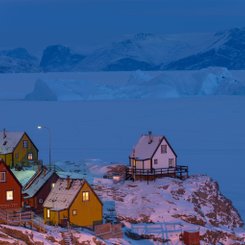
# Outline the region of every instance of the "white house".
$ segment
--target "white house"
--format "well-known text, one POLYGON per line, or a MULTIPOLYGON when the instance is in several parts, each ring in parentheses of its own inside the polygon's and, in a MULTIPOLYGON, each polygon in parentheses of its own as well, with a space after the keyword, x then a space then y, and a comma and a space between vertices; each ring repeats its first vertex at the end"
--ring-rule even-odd
POLYGON ((137 170, 148 170, 164 168, 175 168, 177 165, 177 156, 175 152, 168 141, 165 136, 155 136, 150 132, 146 135, 142 135, 136 145, 133 149, 129 157, 130 165, 133 168, 137 170))

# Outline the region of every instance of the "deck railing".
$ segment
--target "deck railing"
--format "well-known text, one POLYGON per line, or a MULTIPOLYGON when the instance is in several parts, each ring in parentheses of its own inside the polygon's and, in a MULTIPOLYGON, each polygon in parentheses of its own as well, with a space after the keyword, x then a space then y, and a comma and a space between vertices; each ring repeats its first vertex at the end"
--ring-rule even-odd
POLYGON ((184 178, 188 177, 188 166, 178 165, 176 167, 162 168, 143 169, 139 169, 134 167, 128 167, 126 170, 126 179, 130 178, 129 177, 133 178, 138 177, 155 177, 153 178, 164 176, 170 176, 180 178, 184 178))

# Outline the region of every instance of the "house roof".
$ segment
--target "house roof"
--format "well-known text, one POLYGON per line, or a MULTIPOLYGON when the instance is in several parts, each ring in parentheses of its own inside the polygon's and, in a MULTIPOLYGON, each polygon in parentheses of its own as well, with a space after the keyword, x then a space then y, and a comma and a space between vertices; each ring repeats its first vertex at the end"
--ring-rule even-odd
POLYGON ((37 193, 44 185, 52 176, 52 175, 56 173, 52 170, 47 170, 43 168, 41 171, 34 175, 33 176, 28 182, 25 186, 23 191, 22 193, 24 194, 25 198, 29 198, 34 197, 37 193))
POLYGON ((44 203, 43 206, 52 210, 63 210, 69 208, 70 206, 81 189, 86 181, 84 180, 80 180, 76 179, 74 180, 70 179, 71 183, 70 187, 71 188, 67 189, 67 179, 58 179, 54 187, 49 194, 44 203))
POLYGON ((175 155, 177 155, 176 154, 167 140, 166 137, 162 136, 157 136, 146 134, 147 135, 142 135, 136 145, 133 149, 130 155, 130 158, 141 160, 151 159, 163 140, 165 140, 175 155))
POLYGON ((0 154, 5 154, 12 153, 17 145, 21 139, 25 132, 12 132, 6 131, 8 132, 0 131, 0 154))

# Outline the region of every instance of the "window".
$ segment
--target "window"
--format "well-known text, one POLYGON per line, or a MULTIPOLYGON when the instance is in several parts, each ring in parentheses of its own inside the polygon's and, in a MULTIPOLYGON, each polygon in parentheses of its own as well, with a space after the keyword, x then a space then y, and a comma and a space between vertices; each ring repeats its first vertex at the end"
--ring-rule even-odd
POLYGON ((26 140, 23 141, 23 146, 24 148, 28 148, 28 141, 26 140))
POLYGON ((161 153, 167 153, 167 145, 161 145, 161 153))
POLYGON ((72 209, 72 214, 73 216, 77 215, 77 210, 75 208, 73 211, 72 209))
POLYGON ((9 201, 13 200, 13 191, 6 191, 6 200, 9 201))
POLYGON ((89 201, 89 193, 90 192, 86 191, 82 193, 82 200, 85 201, 89 201))
POLYGON ((39 204, 42 204, 43 203, 43 199, 40 198, 39 200, 39 204))
POLYGON ((15 159, 18 159, 19 157, 19 153, 15 153, 15 159))
POLYGON ((47 218, 50 218, 50 209, 47 209, 47 213, 45 214, 47 214, 47 218))
POLYGON ((1 183, 6 182, 6 172, 0 172, 0 182, 3 182, 1 183))
POLYGON ((172 168, 174 167, 174 160, 175 159, 171 158, 169 160, 169 167, 172 168))
POLYGON ((33 154, 32 153, 28 153, 27 157, 28 159, 29 160, 33 160, 33 154))
POLYGON ((158 164, 158 159, 154 159, 154 165, 158 164))
POLYGON ((54 188, 55 187, 55 183, 52 183, 51 186, 51 188, 54 188))

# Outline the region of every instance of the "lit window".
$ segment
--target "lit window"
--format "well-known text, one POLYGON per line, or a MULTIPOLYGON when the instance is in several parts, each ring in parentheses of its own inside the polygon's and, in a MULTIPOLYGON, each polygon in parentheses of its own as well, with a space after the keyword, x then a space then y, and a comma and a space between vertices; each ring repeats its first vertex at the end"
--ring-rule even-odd
POLYGON ((51 186, 53 189, 55 187, 55 183, 52 183, 51 186))
POLYGON ((6 200, 9 201, 13 200, 13 191, 6 191, 6 200))
POLYGON ((47 213, 45 214, 47 214, 47 218, 50 218, 50 209, 47 209, 47 213))
POLYGON ((170 159, 169 160, 169 167, 172 168, 174 167, 174 159, 172 158, 170 159))
POLYGON ((23 141, 23 146, 24 148, 28 148, 28 141, 26 140, 23 141))
POLYGON ((77 210, 75 208, 73 211, 72 209, 72 214, 73 216, 77 215, 77 210))
POLYGON ((90 192, 86 191, 82 193, 82 197, 83 201, 89 201, 89 193, 90 192))
POLYGON ((0 172, 0 182, 6 182, 6 172, 0 172))
POLYGON ((154 159, 154 164, 158 164, 158 159, 154 159))
POLYGON ((28 153, 28 157, 27 155, 28 160, 33 160, 33 154, 32 153, 28 153))
POLYGON ((161 153, 167 153, 167 145, 161 145, 161 153))

